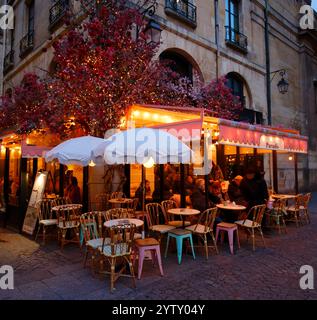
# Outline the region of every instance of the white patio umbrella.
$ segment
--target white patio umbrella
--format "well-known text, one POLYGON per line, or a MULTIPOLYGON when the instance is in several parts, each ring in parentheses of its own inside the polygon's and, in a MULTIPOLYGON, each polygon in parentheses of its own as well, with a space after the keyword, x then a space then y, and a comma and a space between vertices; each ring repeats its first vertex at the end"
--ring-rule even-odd
POLYGON ((46 153, 45 157, 46 163, 54 160, 58 160, 61 164, 66 165, 73 164, 81 166, 95 165, 97 163, 99 164, 104 163, 103 157, 97 158, 92 156, 92 150, 100 145, 104 145, 105 140, 103 139, 91 136, 85 136, 76 138, 65 141, 46 153))
POLYGON ((103 156, 106 163, 110 165, 121 164, 142 164, 142 174, 143 196, 142 209, 144 213, 145 199, 145 178, 144 167, 151 167, 155 164, 164 164, 168 163, 177 164, 190 164, 194 156, 194 152, 185 144, 176 137, 163 130, 147 128, 138 128, 136 129, 130 129, 116 134, 105 140, 103 144, 98 145, 92 152, 94 158, 99 158, 103 156))

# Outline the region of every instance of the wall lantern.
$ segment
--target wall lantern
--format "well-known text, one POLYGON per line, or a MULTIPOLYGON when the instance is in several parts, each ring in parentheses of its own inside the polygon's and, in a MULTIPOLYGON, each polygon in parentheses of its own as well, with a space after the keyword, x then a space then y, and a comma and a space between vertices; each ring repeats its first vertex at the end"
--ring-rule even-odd
POLYGON ((161 40, 161 34, 162 30, 159 24, 154 21, 155 20, 150 20, 145 30, 145 33, 150 43, 157 44, 159 44, 161 40))
POLYGON ((284 94, 288 93, 289 89, 289 83, 285 78, 286 74, 286 70, 284 69, 280 69, 282 70, 279 70, 272 72, 273 76, 271 80, 271 83, 277 74, 278 74, 281 76, 281 80, 278 82, 277 86, 280 93, 284 95, 284 94))

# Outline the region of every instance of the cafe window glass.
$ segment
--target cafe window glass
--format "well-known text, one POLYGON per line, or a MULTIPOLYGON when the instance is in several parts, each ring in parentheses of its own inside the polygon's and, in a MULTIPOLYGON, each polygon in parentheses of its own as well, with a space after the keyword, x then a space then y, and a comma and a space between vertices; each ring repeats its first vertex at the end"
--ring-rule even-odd
POLYGON ((17 146, 15 147, 10 148, 9 165, 9 204, 13 206, 18 206, 19 204, 20 188, 20 172, 21 150, 21 146, 17 146))

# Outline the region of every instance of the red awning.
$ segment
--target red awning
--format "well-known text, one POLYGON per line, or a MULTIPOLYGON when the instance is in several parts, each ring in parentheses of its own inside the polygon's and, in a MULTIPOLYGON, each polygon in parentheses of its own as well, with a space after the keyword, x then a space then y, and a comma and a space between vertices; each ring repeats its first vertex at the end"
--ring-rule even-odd
POLYGON ((220 132, 219 139, 219 144, 235 145, 235 146, 256 148, 263 149, 282 151, 298 153, 308 153, 308 139, 307 137, 273 129, 261 127, 261 126, 250 125, 245 123, 240 123, 232 121, 220 119, 219 122, 219 128, 220 132))

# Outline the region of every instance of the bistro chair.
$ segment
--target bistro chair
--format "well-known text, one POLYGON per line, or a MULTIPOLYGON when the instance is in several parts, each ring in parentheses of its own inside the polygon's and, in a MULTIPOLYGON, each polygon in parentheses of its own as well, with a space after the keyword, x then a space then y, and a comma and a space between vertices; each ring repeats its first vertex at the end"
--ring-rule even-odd
POLYGON ((126 195, 122 192, 112 192, 110 196, 110 199, 117 199, 126 198, 126 195))
POLYGON ((261 225, 266 208, 266 205, 258 205, 260 206, 255 206, 251 208, 246 219, 234 222, 238 225, 238 227, 245 229, 247 232, 247 241, 249 238, 249 234, 252 237, 253 251, 255 251, 255 233, 256 229, 260 234, 265 248, 266 246, 262 230, 261 225))
POLYGON ((70 205, 65 208, 61 208, 57 211, 58 229, 58 239, 61 244, 61 249, 63 250, 65 244, 72 243, 78 244, 81 250, 80 233, 80 224, 81 206, 74 205, 70 205), (67 240, 66 237, 67 233, 72 234, 73 232, 73 237, 67 240))
POLYGON ((109 204, 109 200, 111 195, 108 193, 100 193, 102 194, 97 194, 95 199, 96 201, 96 209, 99 211, 106 211, 106 210, 110 209, 109 204))
MULTIPOLYGON (((102 216, 102 212, 88 212, 80 216, 80 222, 82 233, 84 238, 84 242, 86 250, 85 254, 84 263, 84 267, 85 269, 89 254, 91 254, 91 266, 93 273, 94 271, 96 257, 101 252, 98 250, 102 245, 104 240, 100 232, 100 220, 102 216)), ((110 238, 108 242, 110 243, 110 238)))
POLYGON ((35 237, 35 241, 36 241, 39 235, 41 228, 42 230, 42 236, 43 244, 45 245, 47 230, 47 229, 54 228, 56 231, 57 223, 57 219, 53 219, 52 212, 52 205, 53 201, 48 199, 44 200, 39 200, 36 204, 37 212, 39 221, 36 235, 35 237))
POLYGON ((62 205, 71 204, 71 200, 67 197, 58 197, 52 200, 52 207, 58 206, 62 205))
POLYGON ((287 207, 286 209, 290 217, 287 221, 295 221, 297 227, 305 220, 307 224, 311 223, 309 211, 309 204, 311 200, 311 193, 308 193, 304 195, 299 195, 295 198, 295 202, 294 205, 287 207))
POLYGON ((224 237, 224 233, 227 233, 228 235, 230 250, 230 251, 233 256, 234 252, 234 233, 236 233, 236 235, 238 247, 240 250, 240 245, 238 229, 237 225, 235 224, 223 222, 221 223, 219 223, 216 228, 216 240, 217 242, 220 234, 221 236, 221 243, 223 243, 224 237))
POLYGON ((217 208, 210 208, 212 209, 208 209, 202 213, 201 213, 197 224, 186 227, 186 230, 190 231, 195 235, 196 235, 203 241, 204 245, 202 246, 195 246, 198 247, 203 247, 205 248, 206 258, 208 261, 208 252, 210 247, 216 248, 215 249, 217 254, 219 254, 217 244, 214 235, 214 225, 218 210, 217 208), (214 246, 208 246, 208 242, 207 237, 208 233, 210 235, 213 241, 214 246))
POLYGON ((109 230, 109 238, 105 237, 101 247, 99 247, 100 252, 104 259, 110 264, 111 270, 110 272, 104 271, 105 274, 110 274, 110 289, 112 293, 115 289, 115 282, 122 276, 127 277, 131 277, 133 282, 133 286, 136 287, 135 280, 134 270, 132 260, 132 250, 134 243, 134 235, 136 228, 136 226, 132 224, 126 224, 122 225, 112 226, 109 230), (123 274, 128 264, 130 272, 130 274, 123 274), (120 262, 121 269, 116 273, 116 267, 120 262), (110 243, 108 242, 110 237, 110 243))
MULTIPOLYGON (((175 216, 168 213, 168 212, 170 209, 174 209, 178 207, 176 202, 173 200, 166 200, 161 202, 161 204, 168 222, 168 225, 173 226, 177 228, 179 228, 183 226, 183 218, 181 215, 181 220, 174 220, 174 218, 175 216)), ((185 226, 190 226, 191 223, 189 221, 185 221, 185 226)))
POLYGON ((136 211, 139 201, 139 199, 137 198, 133 198, 135 199, 131 199, 133 200, 127 204, 128 214, 131 217, 136 217, 136 211))
POLYGON ((162 235, 166 234, 170 231, 176 228, 173 226, 168 225, 166 219, 163 208, 162 208, 161 204, 157 203, 151 203, 146 205, 146 210, 148 218, 148 222, 149 230, 159 235, 159 242, 161 242, 162 235), (161 224, 161 220, 164 220, 165 224, 161 224))
POLYGON ((267 227, 272 228, 277 228, 279 233, 280 235, 283 229, 286 235, 287 231, 285 220, 286 208, 286 204, 287 200, 282 198, 281 198, 272 203, 273 208, 266 213, 268 223, 267 227))

